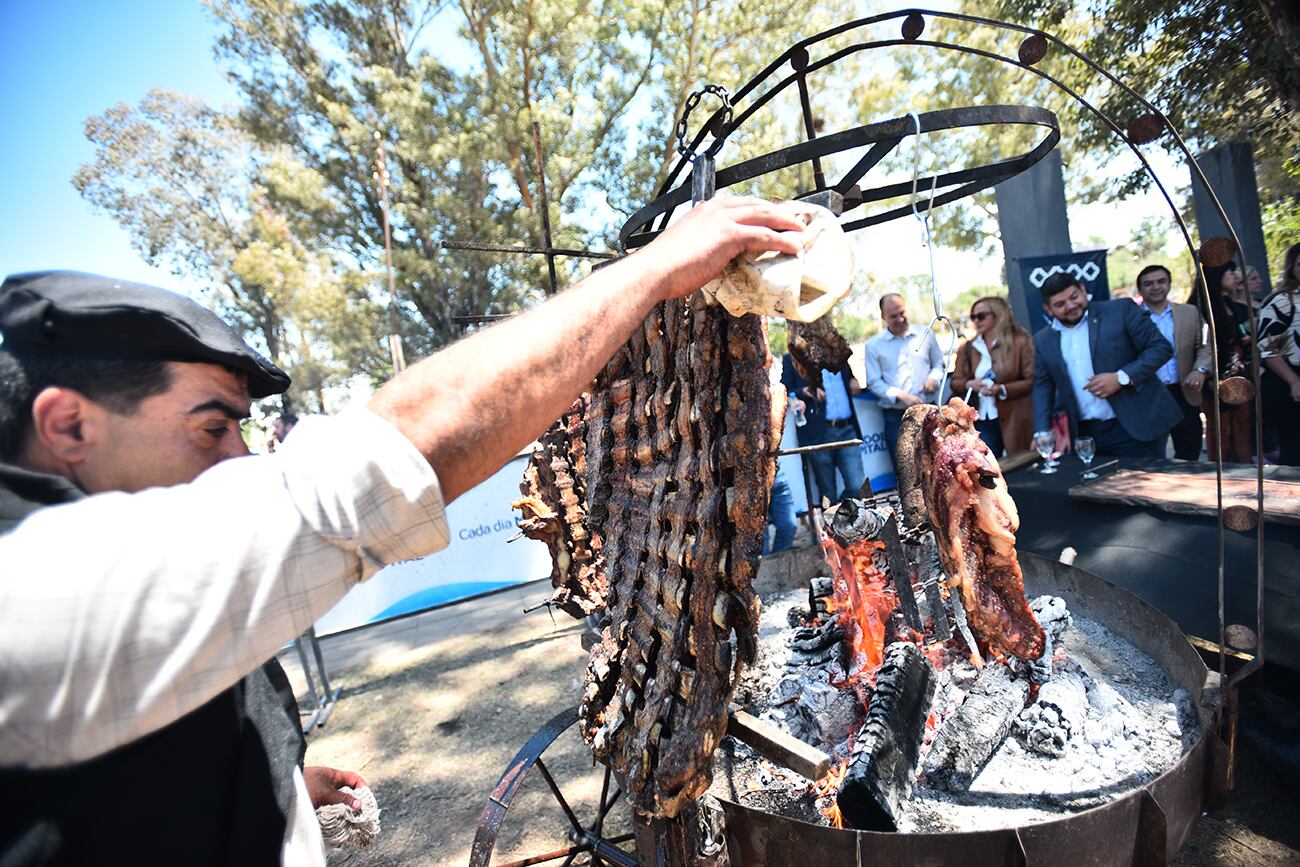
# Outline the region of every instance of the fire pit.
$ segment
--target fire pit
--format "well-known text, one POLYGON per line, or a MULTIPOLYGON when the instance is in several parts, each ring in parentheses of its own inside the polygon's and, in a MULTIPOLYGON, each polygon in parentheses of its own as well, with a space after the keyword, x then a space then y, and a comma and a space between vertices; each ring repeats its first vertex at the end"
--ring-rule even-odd
MULTIPOLYGON (((894 595, 883 584, 870 612, 817 620, 829 582, 814 580, 811 592, 770 601, 761 629, 759 663, 745 685, 757 714, 839 755, 833 773, 813 786, 737 745, 727 745, 712 792, 722 805, 732 864, 774 863, 795 852, 811 863, 860 863, 868 857, 965 864, 1003 863, 1102 864, 1162 863, 1185 841, 1206 799, 1207 774, 1226 752, 1216 734, 1217 682, 1172 622, 1140 600, 1082 569, 1021 553, 1027 595, 1054 644, 1050 674, 1027 665, 992 661, 979 668, 961 653, 961 635, 944 644, 884 643, 894 595), (882 629, 867 642, 889 648, 866 670, 853 671, 864 651, 850 641, 860 624, 882 629)), ((927 608, 924 590, 915 601, 927 608)))

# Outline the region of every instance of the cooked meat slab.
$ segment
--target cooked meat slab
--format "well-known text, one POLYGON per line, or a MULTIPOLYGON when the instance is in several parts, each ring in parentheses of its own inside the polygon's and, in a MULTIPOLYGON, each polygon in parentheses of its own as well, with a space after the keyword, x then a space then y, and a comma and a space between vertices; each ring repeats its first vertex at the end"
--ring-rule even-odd
POLYGON ((789 351, 798 371, 808 382, 820 383, 819 371, 823 369, 836 373, 842 371, 853 353, 846 340, 834 327, 828 315, 810 323, 789 321, 789 351))
POLYGON ((755 652, 758 605, 751 583, 761 549, 783 405, 774 406, 768 382, 769 356, 763 320, 755 314, 734 318, 698 294, 659 305, 595 381, 586 418, 586 490, 589 526, 599 535, 609 584, 606 627, 590 658, 580 713, 581 729, 597 757, 608 761, 622 777, 634 807, 647 815, 672 817, 709 787, 712 753, 725 732, 734 676, 755 652))
POLYGON ((998 464, 973 425, 979 415, 959 398, 953 398, 945 407, 919 406, 908 409, 903 425, 920 429, 914 440, 915 477, 921 487, 944 569, 960 592, 971 630, 992 649, 1028 660, 1038 659, 1044 648, 1044 633, 1027 602, 1015 548, 1018 514, 998 464))
POLYGON ((586 414, 590 398, 583 394, 539 440, 532 454, 520 488, 523 496, 512 503, 512 507, 521 511, 520 529, 526 536, 546 542, 550 551, 553 567, 551 579, 555 590, 550 603, 573 616, 581 618, 603 608, 608 588, 599 537, 591 533, 587 523, 585 457, 586 414))

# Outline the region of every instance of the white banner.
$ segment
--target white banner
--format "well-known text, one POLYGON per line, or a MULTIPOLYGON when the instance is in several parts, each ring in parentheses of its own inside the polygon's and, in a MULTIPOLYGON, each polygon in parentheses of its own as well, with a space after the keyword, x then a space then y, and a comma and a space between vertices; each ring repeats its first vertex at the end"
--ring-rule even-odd
MULTIPOLYGON (((447 548, 428 557, 387 567, 354 589, 315 624, 321 635, 357 627, 523 582, 549 577, 551 570, 550 556, 544 543, 523 537, 507 544, 507 540, 517 535, 516 513, 509 504, 519 496, 519 486, 528 459, 519 456, 487 480, 461 496, 446 509, 451 541, 447 548)), ((538 592, 539 599, 547 595, 548 587, 538 592)))

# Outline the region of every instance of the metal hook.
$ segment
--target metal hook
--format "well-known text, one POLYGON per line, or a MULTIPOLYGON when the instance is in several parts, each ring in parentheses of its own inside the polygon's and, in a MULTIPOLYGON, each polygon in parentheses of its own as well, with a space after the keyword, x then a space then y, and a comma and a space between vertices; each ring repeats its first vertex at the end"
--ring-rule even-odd
POLYGON ((923 233, 923 246, 927 249, 930 272, 930 290, 934 316, 923 332, 921 341, 915 346, 913 351, 919 353, 925 346, 926 338, 934 333, 934 325, 939 322, 947 322, 951 333, 948 350, 944 354, 944 372, 940 388, 940 398, 946 384, 951 360, 956 348, 957 330, 952 322, 944 315, 937 289, 934 261, 933 246, 929 222, 937 186, 937 174, 932 179, 930 197, 923 217, 917 208, 920 161, 920 137, 921 128, 918 114, 914 111, 908 114, 913 120, 916 139, 914 149, 911 207, 914 216, 921 225, 923 233))

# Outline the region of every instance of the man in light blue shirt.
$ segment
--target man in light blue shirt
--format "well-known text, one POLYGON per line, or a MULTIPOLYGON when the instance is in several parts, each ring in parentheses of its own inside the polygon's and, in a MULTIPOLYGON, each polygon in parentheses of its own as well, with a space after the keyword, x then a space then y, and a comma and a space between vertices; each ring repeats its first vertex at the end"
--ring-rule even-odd
POLYGON ((897 463, 895 454, 899 429, 903 412, 910 406, 925 402, 935 402, 944 373, 944 358, 932 333, 913 329, 908 320, 905 301, 899 293, 888 293, 880 298, 880 309, 886 329, 866 342, 865 361, 867 387, 878 397, 884 418, 886 443, 891 459, 897 463))

